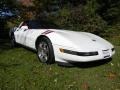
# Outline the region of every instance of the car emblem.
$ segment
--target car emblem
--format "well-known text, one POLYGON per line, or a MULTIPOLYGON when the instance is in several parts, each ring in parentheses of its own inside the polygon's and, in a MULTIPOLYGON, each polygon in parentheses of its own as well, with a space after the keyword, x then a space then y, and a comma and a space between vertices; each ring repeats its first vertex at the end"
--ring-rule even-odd
POLYGON ((95 42, 97 40, 93 39, 91 40, 95 42))

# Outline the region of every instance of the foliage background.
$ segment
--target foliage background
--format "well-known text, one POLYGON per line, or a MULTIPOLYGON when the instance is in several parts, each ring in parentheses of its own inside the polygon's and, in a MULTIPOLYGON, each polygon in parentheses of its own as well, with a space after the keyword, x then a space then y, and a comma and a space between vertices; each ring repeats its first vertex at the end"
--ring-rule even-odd
POLYGON ((7 7, 8 7, 12 10, 16 9, 17 10, 19 11, 17 18, 13 18, 5 20, 5 27, 7 22, 7 25, 8 29, 17 25, 15 24, 23 20, 34 19, 43 19, 58 25, 59 27, 70 30, 81 31, 85 31, 97 34, 98 35, 105 36, 118 35, 120 32, 120 0, 50 0, 52 1, 48 0, 21 0, 17 1, 13 0, 3 0, 5 1, 0 1, 0 8, 7 7))

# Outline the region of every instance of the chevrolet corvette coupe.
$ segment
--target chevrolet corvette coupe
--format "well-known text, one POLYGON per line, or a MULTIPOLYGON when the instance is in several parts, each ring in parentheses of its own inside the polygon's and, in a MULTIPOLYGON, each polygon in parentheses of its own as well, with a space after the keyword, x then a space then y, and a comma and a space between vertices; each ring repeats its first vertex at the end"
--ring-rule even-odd
POLYGON ((43 63, 51 64, 55 62, 67 63, 74 62, 88 62, 101 60, 105 60, 111 58, 115 52, 114 46, 111 43, 104 39, 98 36, 91 33, 86 32, 82 32, 72 31, 60 29, 53 29, 48 27, 47 24, 42 24, 44 23, 36 20, 28 20, 30 21, 25 21, 21 23, 18 27, 14 27, 14 28, 10 30, 9 34, 11 41, 11 45, 15 47, 18 44, 28 47, 37 51, 37 55, 40 61, 43 63))

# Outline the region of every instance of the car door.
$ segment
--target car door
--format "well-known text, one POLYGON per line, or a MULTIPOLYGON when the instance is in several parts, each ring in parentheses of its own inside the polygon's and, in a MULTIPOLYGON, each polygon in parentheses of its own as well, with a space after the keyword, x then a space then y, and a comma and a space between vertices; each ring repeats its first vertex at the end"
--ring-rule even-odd
POLYGON ((25 42, 24 42, 26 46, 34 49, 35 43, 35 41, 37 37, 39 34, 40 33, 36 33, 36 31, 32 29, 28 29, 30 30, 26 31, 25 40, 25 42))
POLYGON ((36 40, 42 33, 46 31, 45 29, 37 29, 39 30, 35 29, 30 29, 26 32, 27 34, 25 36, 25 45, 30 48, 35 49, 36 49, 35 44, 36 40))
POLYGON ((29 31, 29 29, 22 29, 20 36, 20 40, 21 44, 26 46, 26 41, 27 37, 26 36, 28 35, 29 31))
POLYGON ((37 30, 40 26, 40 24, 33 20, 32 20, 28 22, 28 25, 29 29, 23 32, 26 32, 23 34, 24 40, 24 42, 23 42, 26 46, 34 49, 35 47, 35 41, 38 36, 40 32, 36 32, 39 30, 36 31, 36 28, 37 30))

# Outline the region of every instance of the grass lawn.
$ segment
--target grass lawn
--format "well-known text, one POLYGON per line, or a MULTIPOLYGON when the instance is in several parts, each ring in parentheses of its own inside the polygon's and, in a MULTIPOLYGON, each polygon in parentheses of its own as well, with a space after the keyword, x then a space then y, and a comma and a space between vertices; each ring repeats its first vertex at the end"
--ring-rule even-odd
POLYGON ((115 43, 116 53, 111 61, 107 63, 104 63, 104 64, 91 67, 81 68, 83 67, 63 67, 59 66, 56 64, 48 65, 40 63, 35 53, 31 51, 24 48, 17 48, 11 49, 9 43, 6 41, 0 40, 0 90, 120 90, 120 39, 117 39, 119 40, 115 42, 115 39, 111 39, 110 41, 113 42, 114 45, 115 43))

